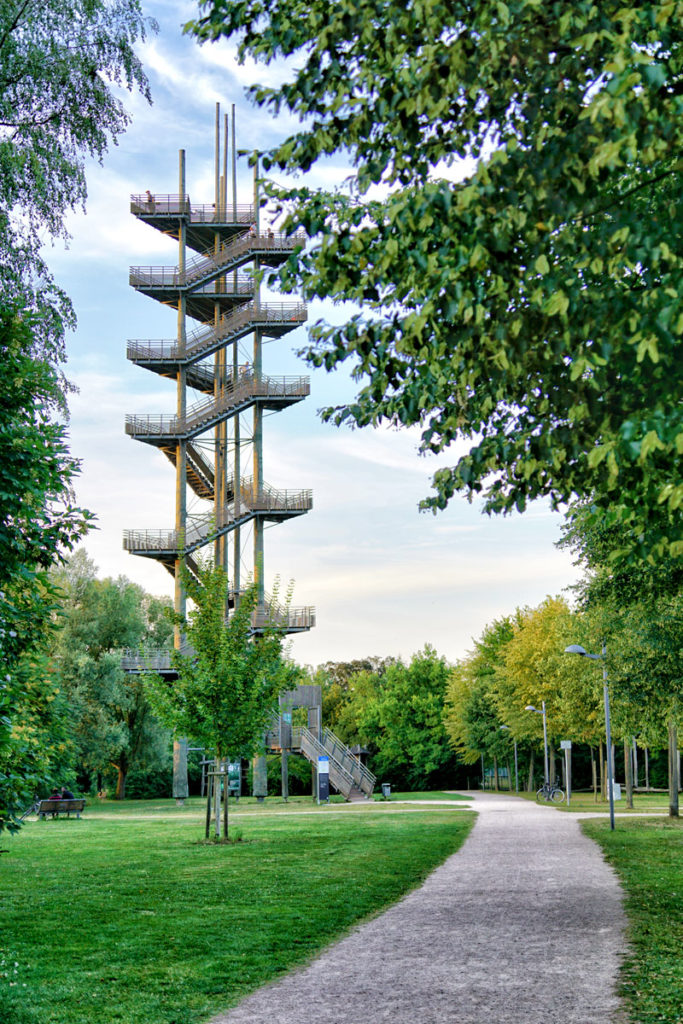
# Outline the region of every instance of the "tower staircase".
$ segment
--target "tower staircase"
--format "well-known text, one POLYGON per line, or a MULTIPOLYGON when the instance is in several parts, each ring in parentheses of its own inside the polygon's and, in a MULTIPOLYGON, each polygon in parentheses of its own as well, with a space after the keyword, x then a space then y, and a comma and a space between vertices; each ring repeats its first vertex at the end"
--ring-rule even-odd
MULTIPOLYGON (((176 266, 131 266, 128 283, 138 292, 178 312, 176 338, 130 340, 126 346, 129 361, 174 383, 169 415, 127 415, 124 429, 131 438, 159 449, 175 469, 175 512, 173 529, 125 530, 122 544, 128 552, 160 562, 175 579, 174 608, 180 619, 185 615, 187 598, 182 567, 197 575, 202 549, 210 548, 214 563, 224 568, 230 580, 230 593, 226 595, 226 616, 230 615, 245 587, 242 572, 256 585, 257 602, 251 618, 254 635, 275 624, 286 633, 306 632, 316 624, 314 608, 278 608, 265 591, 265 524, 281 523, 305 514, 313 507, 311 490, 282 490, 268 485, 264 472, 264 413, 282 411, 308 397, 310 388, 308 377, 274 377, 264 373, 264 340, 281 339, 307 321, 307 309, 302 302, 272 303, 261 301, 261 269, 279 267, 305 245, 305 236, 276 233, 263 222, 255 169, 253 204, 238 204, 234 110, 230 146, 226 115, 222 147, 217 106, 215 195, 213 204, 194 204, 186 190, 184 150, 179 153, 178 194, 137 194, 130 197, 130 213, 177 244, 176 266), (228 152, 232 152, 232 176, 228 172, 228 152)), ((151 664, 173 677, 171 652, 127 652, 122 663, 127 671, 145 671, 151 664)), ((182 647, 181 631, 176 628, 175 648, 182 647)))
POLYGON ((338 737, 327 728, 321 729, 318 737, 312 730, 302 726, 291 727, 276 714, 273 721, 273 726, 266 736, 266 744, 272 751, 281 751, 283 743, 291 751, 301 753, 317 769, 318 758, 325 755, 329 760, 330 784, 349 801, 371 798, 376 782, 376 778, 338 737))

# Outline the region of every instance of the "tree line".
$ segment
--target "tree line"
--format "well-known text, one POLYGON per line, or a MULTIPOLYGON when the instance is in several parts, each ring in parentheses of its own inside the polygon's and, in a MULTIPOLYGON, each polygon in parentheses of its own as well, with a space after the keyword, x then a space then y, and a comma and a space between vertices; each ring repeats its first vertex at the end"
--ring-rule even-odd
MULTIPOLYGON (((180 683, 123 671, 121 649, 171 649, 174 621, 170 599, 153 597, 127 579, 98 579, 96 567, 81 549, 50 571, 51 592, 59 597, 48 639, 40 654, 25 663, 15 743, 40 772, 29 777, 34 788, 23 792, 24 802, 57 780, 88 792, 106 792, 111 796, 171 796, 171 731, 179 731, 214 756, 251 756, 281 690, 305 681, 322 686, 323 723, 350 747, 360 747, 377 779, 405 792, 481 785, 481 763, 496 787, 505 775, 511 788, 513 746, 518 748, 521 788, 534 788, 542 773, 543 739, 541 718, 525 709, 545 702, 551 765, 555 764, 560 739, 578 745, 580 782, 605 794, 605 728, 601 673, 595 663, 567 655, 564 648, 576 642, 595 652, 605 639, 612 700, 612 731, 624 748, 624 780, 628 783, 633 747, 649 753, 668 747, 672 813, 677 813, 677 731, 681 725, 681 621, 683 598, 673 578, 650 594, 630 573, 632 601, 626 602, 623 580, 615 601, 613 572, 606 581, 594 567, 583 577, 573 609, 565 597, 548 597, 536 608, 520 608, 487 624, 467 655, 453 665, 428 645, 409 659, 372 657, 305 668, 283 658, 280 640, 274 635, 267 650, 251 642, 248 603, 229 637, 220 596, 227 584, 214 569, 204 569, 205 595, 195 581, 196 616, 188 623, 189 635, 201 656, 178 655, 180 683)), ((576 546, 581 514, 578 509, 566 529, 566 541, 576 546)), ((309 776, 305 766, 292 780, 305 792, 309 776)), ((192 766, 194 792, 198 790, 197 756, 192 766)), ((278 790, 274 771, 270 791, 278 790)))

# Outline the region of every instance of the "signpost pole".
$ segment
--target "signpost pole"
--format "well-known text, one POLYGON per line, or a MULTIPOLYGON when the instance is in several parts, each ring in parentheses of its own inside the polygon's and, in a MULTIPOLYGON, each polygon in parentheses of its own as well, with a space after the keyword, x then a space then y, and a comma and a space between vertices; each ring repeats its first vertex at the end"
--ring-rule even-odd
POLYGON ((571 794, 571 756, 572 742, 570 741, 561 741, 561 748, 564 752, 565 766, 566 790, 566 798, 567 806, 570 806, 571 794))

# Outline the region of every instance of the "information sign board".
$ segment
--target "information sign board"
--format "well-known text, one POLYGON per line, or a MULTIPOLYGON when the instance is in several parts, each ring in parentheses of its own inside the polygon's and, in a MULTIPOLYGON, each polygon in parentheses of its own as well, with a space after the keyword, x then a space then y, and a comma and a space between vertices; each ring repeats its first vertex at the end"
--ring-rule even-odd
POLYGON ((318 802, 329 801, 329 756, 318 756, 318 802))
POLYGON ((228 782, 229 792, 237 797, 241 796, 241 762, 241 761, 228 763, 228 782))

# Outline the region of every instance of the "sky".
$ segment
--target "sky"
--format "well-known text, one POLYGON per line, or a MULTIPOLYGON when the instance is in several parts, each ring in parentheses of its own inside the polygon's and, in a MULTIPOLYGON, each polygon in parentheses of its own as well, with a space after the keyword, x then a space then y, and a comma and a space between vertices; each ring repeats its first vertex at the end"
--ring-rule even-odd
MULTIPOLYGON (((336 428, 322 423, 317 410, 352 398, 355 384, 340 370, 332 374, 307 367, 296 352, 307 342, 305 326, 265 347, 264 372, 274 375, 305 374, 311 377, 311 398, 265 419, 264 430, 264 478, 275 487, 313 490, 314 509, 304 517, 266 529, 265 568, 268 588, 273 575, 294 583, 293 604, 315 606, 317 627, 290 640, 290 656, 308 666, 371 656, 408 658, 428 644, 452 662, 464 656, 489 622, 522 606, 536 607, 548 594, 559 594, 578 578, 569 553, 557 549, 561 518, 540 501, 522 515, 491 518, 459 496, 437 515, 417 511, 438 466, 454 463, 458 448, 437 459, 419 456, 415 431, 336 428)), ((45 254, 57 280, 74 301, 79 326, 68 338, 67 376, 80 390, 70 401, 70 448, 83 467, 76 486, 78 501, 97 515, 97 527, 83 544, 103 576, 126 576, 155 594, 172 594, 172 578, 159 563, 127 554, 121 546, 125 528, 173 528, 175 471, 160 452, 124 435, 125 414, 174 412, 175 384, 126 361, 126 339, 174 338, 176 314, 128 286, 128 265, 177 264, 177 245, 129 214, 130 193, 178 193, 178 150, 186 150, 188 192, 193 203, 212 202, 215 104, 236 105, 238 149, 267 149, 298 126, 288 114, 275 120, 252 106, 244 94, 250 84, 282 81, 285 66, 237 65, 233 43, 197 45, 180 27, 198 12, 195 2, 164 0, 144 4, 146 13, 159 21, 159 31, 138 48, 151 84, 153 105, 134 95, 124 94, 133 124, 102 162, 87 164, 88 212, 69 216, 70 244, 51 247, 45 254)), ((350 169, 341 155, 306 176, 306 185, 327 187, 346 179, 350 169)), ((316 302, 309 306, 309 325, 320 318, 341 323, 353 308, 316 302)), ((252 172, 243 159, 238 168, 238 202, 251 202, 252 172)))

